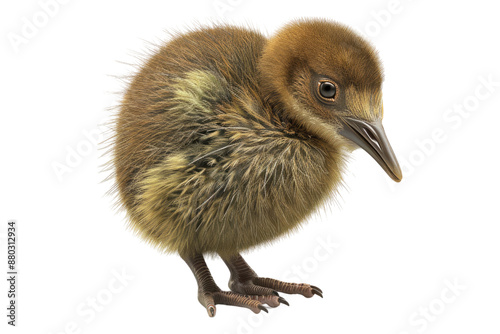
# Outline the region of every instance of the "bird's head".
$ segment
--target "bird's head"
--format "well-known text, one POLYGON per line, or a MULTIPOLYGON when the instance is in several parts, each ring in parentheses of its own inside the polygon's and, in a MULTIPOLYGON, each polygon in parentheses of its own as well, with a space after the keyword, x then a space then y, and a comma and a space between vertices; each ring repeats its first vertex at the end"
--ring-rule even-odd
POLYGON ((402 178, 401 170, 382 126, 383 109, 381 87, 383 79, 381 65, 376 53, 372 46, 346 26, 322 20, 305 20, 295 22, 287 26, 270 39, 265 48, 259 67, 262 88, 265 96, 270 102, 281 106, 286 116, 298 123, 310 133, 334 145, 341 145, 346 149, 362 148, 374 158, 393 180, 399 182, 402 178))

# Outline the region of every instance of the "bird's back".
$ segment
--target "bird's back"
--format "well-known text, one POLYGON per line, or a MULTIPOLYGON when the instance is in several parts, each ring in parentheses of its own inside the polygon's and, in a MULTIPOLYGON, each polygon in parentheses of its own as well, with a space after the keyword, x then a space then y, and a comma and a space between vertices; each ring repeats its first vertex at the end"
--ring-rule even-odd
POLYGON ((159 49, 142 67, 140 71, 133 79, 120 107, 120 111, 116 126, 115 155, 114 160, 116 168, 117 184, 123 202, 128 209, 132 209, 137 189, 137 183, 143 172, 169 154, 199 141, 203 126, 212 110, 223 104, 231 101, 233 92, 242 86, 255 87, 257 60, 265 43, 265 39, 261 34, 245 29, 225 26, 194 31, 184 35, 180 35, 159 49))
POLYGON ((258 63, 267 40, 260 34, 246 29, 223 26, 195 31, 177 37, 158 50, 133 79, 123 100, 117 121, 114 155, 117 186, 121 202, 128 211, 132 225, 146 239, 163 249, 182 252, 233 252, 270 240, 292 229, 329 194, 340 170, 331 157, 337 152, 328 152, 313 138, 301 138, 280 119, 279 112, 266 104, 258 88, 258 63))

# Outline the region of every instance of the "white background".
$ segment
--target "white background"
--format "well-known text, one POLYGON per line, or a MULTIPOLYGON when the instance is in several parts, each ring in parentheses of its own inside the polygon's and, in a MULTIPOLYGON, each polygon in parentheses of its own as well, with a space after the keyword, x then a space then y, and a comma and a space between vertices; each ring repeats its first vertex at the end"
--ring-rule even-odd
MULTIPOLYGON (((1 268, 5 268, 5 231, 8 218, 19 221, 19 293, 18 328, 6 326, 6 280, 0 284, 2 333, 65 333, 306 333, 499 333, 500 295, 499 160, 500 52, 498 11, 491 1, 312 1, 211 0, 201 1, 72 1, 49 8, 52 15, 44 22, 43 6, 37 0, 2 2, 0 10, 2 55, 1 62, 1 192, 1 268), (111 184, 98 182, 104 178, 98 166, 106 160, 99 157, 97 139, 111 107, 117 104, 123 86, 117 78, 133 73, 137 55, 147 54, 148 42, 167 38, 166 31, 180 30, 214 21, 246 24, 268 34, 297 17, 326 17, 348 24, 369 37, 379 51, 385 67, 384 99, 386 131, 403 168, 404 181, 394 185, 380 167, 362 150, 355 151, 346 176, 347 187, 331 207, 309 221, 298 234, 246 253, 247 260, 261 276, 295 279, 322 287, 325 299, 286 296, 291 305, 270 310, 270 315, 254 315, 249 310, 218 305, 217 316, 211 320, 196 299, 197 288, 190 270, 179 257, 162 255, 126 230, 123 215, 112 210, 112 199, 104 195, 111 184), (27 21, 38 24, 38 30, 16 47, 9 39, 21 36, 27 21), (53 166, 66 165, 70 170, 58 176, 53 166), (124 270, 125 282, 114 279, 124 270), (485 86, 483 80, 493 80, 494 86, 485 86), (96 312, 90 303, 97 299, 96 312), (448 285, 460 286, 450 291, 448 285)), ((212 259, 208 262, 218 284, 226 290, 229 273, 220 260, 212 259)))

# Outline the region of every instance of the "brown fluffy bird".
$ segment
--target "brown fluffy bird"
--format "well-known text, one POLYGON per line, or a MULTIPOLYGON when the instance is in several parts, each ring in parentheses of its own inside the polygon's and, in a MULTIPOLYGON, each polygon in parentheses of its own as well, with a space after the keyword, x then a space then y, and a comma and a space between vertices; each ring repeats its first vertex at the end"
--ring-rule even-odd
POLYGON ((178 253, 193 271, 198 284, 198 299, 210 316, 215 316, 216 303, 247 307, 256 313, 286 302, 278 293, 301 294, 306 297, 322 296, 322 290, 312 285, 283 282, 258 276, 240 255, 241 251, 278 238, 294 230, 333 193, 341 183, 346 155, 356 147, 365 149, 396 182, 402 179, 401 171, 381 124, 383 110, 381 89, 382 73, 380 62, 372 46, 346 26, 324 20, 298 20, 286 26, 269 39, 256 31, 225 25, 201 29, 177 36, 159 48, 132 79, 123 98, 116 120, 112 152, 119 201, 127 211, 131 225, 143 238, 163 251, 178 253), (230 270, 229 291, 223 291, 215 284, 202 254, 219 254, 230 270))

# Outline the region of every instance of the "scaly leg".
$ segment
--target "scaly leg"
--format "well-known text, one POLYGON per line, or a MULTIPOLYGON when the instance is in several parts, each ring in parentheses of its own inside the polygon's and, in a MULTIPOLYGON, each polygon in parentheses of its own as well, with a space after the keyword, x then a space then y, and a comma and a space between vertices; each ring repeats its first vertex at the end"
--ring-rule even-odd
POLYGON ((245 295, 228 291, 222 291, 216 284, 207 266, 202 254, 199 254, 195 256, 182 256, 182 257, 191 269, 198 283, 198 300, 207 310, 209 316, 212 317, 216 314, 216 305, 219 304, 231 305, 248 308, 255 313, 259 313, 261 310, 268 312, 267 310, 260 301, 245 295))

